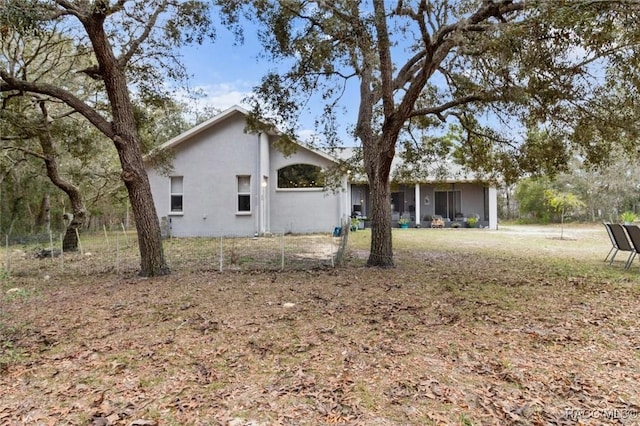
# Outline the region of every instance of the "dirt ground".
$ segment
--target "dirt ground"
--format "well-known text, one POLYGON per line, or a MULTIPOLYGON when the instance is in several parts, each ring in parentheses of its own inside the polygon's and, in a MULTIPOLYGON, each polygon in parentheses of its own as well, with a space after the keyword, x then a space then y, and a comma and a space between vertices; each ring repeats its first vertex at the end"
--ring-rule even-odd
POLYGON ((187 272, 149 279, 113 274, 48 276, 44 271, 2 277, 0 301, 0 425, 309 425, 332 424, 365 425, 629 425, 640 424, 640 284, 638 266, 625 273, 619 264, 608 266, 599 259, 576 264, 575 260, 531 256, 522 250, 477 251, 482 242, 459 244, 453 249, 433 246, 403 249, 400 241, 394 270, 364 269, 356 246, 350 264, 339 269, 290 272, 187 272))

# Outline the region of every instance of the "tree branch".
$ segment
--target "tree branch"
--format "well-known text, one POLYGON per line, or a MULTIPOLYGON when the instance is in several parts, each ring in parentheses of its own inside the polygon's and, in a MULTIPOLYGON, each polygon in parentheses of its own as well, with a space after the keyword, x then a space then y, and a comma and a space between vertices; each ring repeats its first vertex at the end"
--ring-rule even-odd
POLYGON ((501 98, 497 96, 488 94, 480 95, 475 95, 470 95, 457 99, 452 100, 443 104, 429 108, 418 109, 413 111, 409 114, 409 118, 420 116, 435 115, 443 121, 445 121, 445 117, 441 114, 450 109, 460 106, 476 102, 495 102, 501 98))
POLYGON ((503 0, 499 2, 495 2, 491 0, 484 0, 482 6, 472 15, 468 18, 446 26, 441 28, 434 36, 434 45, 437 46, 443 44, 450 34, 461 31, 482 31, 487 29, 477 25, 493 17, 497 18, 502 21, 506 21, 503 15, 522 10, 525 8, 525 0, 518 2, 511 0, 503 0))
POLYGON ((380 62, 381 96, 382 94, 383 108, 385 117, 391 117, 395 108, 393 96, 393 80, 392 76, 393 70, 393 66, 391 58, 389 34, 386 22, 386 17, 383 0, 373 0, 375 19, 375 24, 377 35, 377 49, 380 62))
POLYGON ((164 0, 154 11, 144 26, 143 32, 135 39, 130 42, 128 48, 118 59, 118 64, 121 69, 124 69, 138 49, 142 43, 146 41, 149 35, 154 28, 159 16, 165 11, 168 4, 168 0, 164 0))
POLYGON ((34 151, 25 148, 13 146, 2 146, 4 147, 0 147, 0 149, 10 151, 18 151, 31 156, 44 160, 46 160, 46 158, 44 155, 34 151))
POLYGON ((33 83, 18 79, 10 75, 4 70, 0 68, 0 92, 15 91, 37 93, 50 96, 61 100, 82 115, 104 134, 112 140, 115 134, 111 125, 107 120, 94 109, 74 95, 67 91, 51 84, 43 83, 33 83))

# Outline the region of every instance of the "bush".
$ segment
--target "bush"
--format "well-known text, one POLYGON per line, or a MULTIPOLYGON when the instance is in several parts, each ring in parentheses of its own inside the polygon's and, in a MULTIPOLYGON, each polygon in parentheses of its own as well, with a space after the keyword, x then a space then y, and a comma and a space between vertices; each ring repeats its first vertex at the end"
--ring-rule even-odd
POLYGON ((621 218, 622 222, 627 223, 632 223, 636 221, 637 220, 637 216, 634 212, 628 211, 626 211, 621 214, 621 218))

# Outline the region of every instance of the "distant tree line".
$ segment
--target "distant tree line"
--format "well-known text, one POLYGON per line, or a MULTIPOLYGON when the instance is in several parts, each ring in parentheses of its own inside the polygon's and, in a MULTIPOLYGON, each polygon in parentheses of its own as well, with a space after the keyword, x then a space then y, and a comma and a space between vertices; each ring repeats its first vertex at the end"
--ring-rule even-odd
POLYGON ((640 177, 635 172, 639 165, 637 159, 618 156, 607 165, 598 168, 590 167, 577 158, 570 162, 569 170, 553 176, 532 176, 523 178, 513 185, 501 189, 499 199, 499 216, 504 220, 515 220, 525 223, 539 223, 560 222, 562 218, 559 211, 553 207, 549 197, 550 191, 556 194, 570 194, 580 201, 567 212, 565 218, 569 220, 594 222, 601 221, 620 222, 622 213, 629 212, 640 213, 640 177))

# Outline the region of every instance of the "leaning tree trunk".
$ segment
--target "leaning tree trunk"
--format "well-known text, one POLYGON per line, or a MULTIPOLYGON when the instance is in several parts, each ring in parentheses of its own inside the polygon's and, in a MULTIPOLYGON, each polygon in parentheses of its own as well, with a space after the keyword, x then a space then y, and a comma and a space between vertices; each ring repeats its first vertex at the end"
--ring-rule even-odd
POLYGON ((67 226, 63 240, 62 245, 63 252, 76 251, 78 248, 78 236, 79 230, 83 227, 86 220, 86 211, 81 210, 74 212, 71 220, 67 226))
POLYGON ((125 143, 118 151, 123 171, 121 175, 127 189, 135 221, 141 258, 141 267, 140 276, 155 276, 168 274, 169 270, 166 264, 163 250, 160 226, 158 220, 150 186, 144 165, 142 155, 136 144, 125 143))
POLYGON ((35 225, 35 229, 37 233, 41 232, 44 227, 44 231, 47 235, 50 230, 50 194, 45 193, 42 198, 38 214, 36 218, 35 225))
POLYGON ((141 262, 140 276, 156 276, 168 274, 169 270, 164 257, 160 226, 156 211, 148 178, 143 161, 142 153, 138 138, 137 126, 129 94, 129 89, 125 72, 126 62, 120 63, 115 56, 104 28, 105 15, 100 11, 80 18, 91 41, 109 100, 112 114, 112 133, 110 137, 113 141, 119 156, 122 169, 121 176, 127 189, 136 225, 141 262))
POLYGON ((73 217, 67 226, 62 245, 63 251, 76 251, 78 248, 78 232, 84 225, 86 218, 86 210, 82 196, 79 188, 63 178, 59 172, 57 160, 57 155, 50 130, 49 117, 45 101, 40 101, 39 104, 42 115, 42 128, 38 135, 48 176, 51 182, 67 194, 72 208, 73 217))

